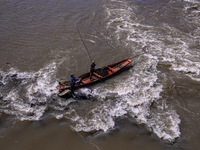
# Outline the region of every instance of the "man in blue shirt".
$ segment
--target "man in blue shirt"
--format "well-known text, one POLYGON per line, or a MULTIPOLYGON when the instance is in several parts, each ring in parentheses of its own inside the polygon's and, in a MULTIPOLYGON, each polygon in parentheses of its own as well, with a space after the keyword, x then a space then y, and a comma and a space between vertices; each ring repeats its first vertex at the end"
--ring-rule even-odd
POLYGON ((71 83, 70 81, 71 85, 71 89, 70 87, 72 95, 74 95, 75 83, 76 85, 74 74, 71 74, 71 83))

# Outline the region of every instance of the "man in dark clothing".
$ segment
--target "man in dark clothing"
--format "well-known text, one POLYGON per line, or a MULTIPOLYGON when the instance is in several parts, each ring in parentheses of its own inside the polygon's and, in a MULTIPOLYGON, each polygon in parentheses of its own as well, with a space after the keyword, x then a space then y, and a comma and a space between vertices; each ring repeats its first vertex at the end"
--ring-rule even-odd
POLYGON ((71 87, 70 87, 72 95, 74 95, 75 84, 76 84, 74 75, 72 73, 71 75, 71 80, 70 84, 71 82, 71 87))
POLYGON ((95 73, 95 65, 96 67, 95 61, 92 61, 92 63, 90 67, 90 80, 91 80, 93 73, 94 71, 95 73))

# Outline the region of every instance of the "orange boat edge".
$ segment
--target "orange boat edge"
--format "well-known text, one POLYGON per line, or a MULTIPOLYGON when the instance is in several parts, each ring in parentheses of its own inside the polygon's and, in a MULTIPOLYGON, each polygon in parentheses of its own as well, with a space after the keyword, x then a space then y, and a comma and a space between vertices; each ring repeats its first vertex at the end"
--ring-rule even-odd
MULTIPOLYGON (((90 80, 90 73, 86 73, 80 76, 76 77, 76 83, 75 87, 82 87, 93 83, 101 80, 107 78, 112 75, 123 69, 125 67, 132 62, 130 59, 126 59, 119 62, 109 65, 106 66, 101 68, 95 69, 95 71, 90 80)), ((61 91, 68 89, 70 89, 70 81, 64 80, 59 80, 59 84, 56 88, 61 91)))

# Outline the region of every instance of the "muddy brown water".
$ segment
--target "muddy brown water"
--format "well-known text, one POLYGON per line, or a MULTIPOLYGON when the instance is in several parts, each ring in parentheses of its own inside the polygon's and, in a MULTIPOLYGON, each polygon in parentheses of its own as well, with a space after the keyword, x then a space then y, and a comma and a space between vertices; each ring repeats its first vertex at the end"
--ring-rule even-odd
POLYGON ((57 149, 62 150, 66 149, 75 150, 79 149, 86 150, 120 150, 124 149, 129 150, 135 149, 140 150, 152 149, 157 150, 195 150, 200 149, 199 143, 200 133, 200 115, 199 111, 200 103, 200 62, 199 55, 200 31, 199 24, 200 4, 198 0, 86 0, 55 0, 49 1, 1 0, 0 5, 0 146, 2 150, 30 150, 35 149, 42 150, 46 149, 51 150, 57 149), (69 98, 65 99, 58 97, 56 87, 58 79, 70 79, 70 72, 78 76, 89 71, 90 61, 85 48, 77 32, 79 28, 84 41, 87 46, 92 59, 96 61, 97 67, 101 67, 128 58, 132 60, 133 67, 109 79, 88 87, 76 90, 92 97, 85 100, 69 98))

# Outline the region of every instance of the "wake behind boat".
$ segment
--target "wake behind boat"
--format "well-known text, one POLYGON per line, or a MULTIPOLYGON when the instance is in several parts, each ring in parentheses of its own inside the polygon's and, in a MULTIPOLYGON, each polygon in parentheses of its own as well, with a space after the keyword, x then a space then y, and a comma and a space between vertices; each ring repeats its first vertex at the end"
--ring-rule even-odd
MULTIPOLYGON (((104 67, 96 69, 90 79, 90 74, 89 72, 84 74, 77 77, 76 78, 76 83, 75 88, 77 88, 81 87, 86 86, 99 81, 107 78, 115 74, 121 70, 126 66, 131 63, 131 60, 127 59, 121 61, 104 67)), ((70 83, 70 81, 64 80, 60 80, 59 83, 59 85, 55 87, 59 90, 59 94, 58 95, 62 97, 65 96, 71 96, 70 83)))

